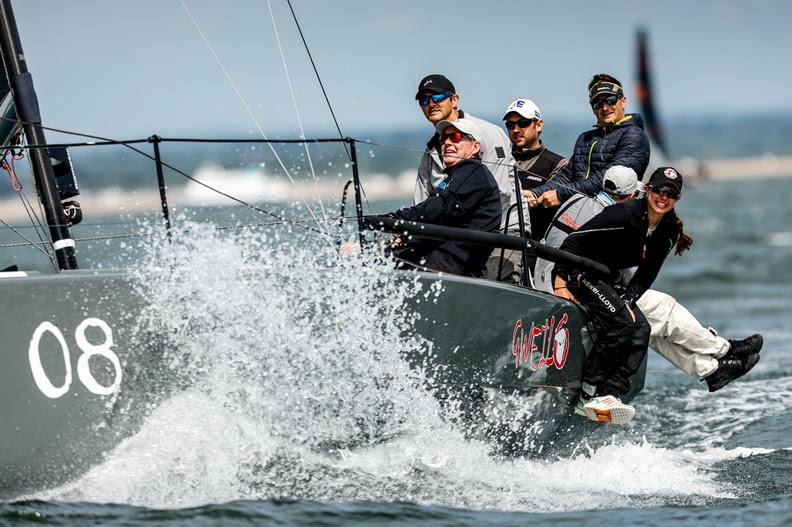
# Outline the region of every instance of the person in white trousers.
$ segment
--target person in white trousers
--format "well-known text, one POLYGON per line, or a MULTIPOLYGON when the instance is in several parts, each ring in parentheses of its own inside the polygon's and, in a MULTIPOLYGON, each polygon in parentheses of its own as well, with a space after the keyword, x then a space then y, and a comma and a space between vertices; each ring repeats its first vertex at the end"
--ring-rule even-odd
MULTIPOLYGON (((718 336, 714 330, 703 327, 689 311, 668 294, 649 288, 637 302, 637 306, 644 314, 651 327, 649 346, 679 369, 691 376, 703 378, 711 392, 718 390, 749 371, 759 360, 758 354, 763 344, 762 335, 756 334, 741 340, 728 340, 718 336)), ((620 201, 633 198, 640 189, 635 171, 630 168, 618 165, 607 169, 603 179, 603 191, 593 198, 582 194, 576 194, 560 207, 545 235, 544 242, 547 246, 558 248, 570 232, 574 231, 606 207, 620 201)), ((552 274, 554 263, 539 258, 535 268, 535 284, 537 289, 553 293, 552 274)), ((627 275, 623 283, 630 280, 627 275)), ((631 272, 626 269, 625 276, 631 272)))

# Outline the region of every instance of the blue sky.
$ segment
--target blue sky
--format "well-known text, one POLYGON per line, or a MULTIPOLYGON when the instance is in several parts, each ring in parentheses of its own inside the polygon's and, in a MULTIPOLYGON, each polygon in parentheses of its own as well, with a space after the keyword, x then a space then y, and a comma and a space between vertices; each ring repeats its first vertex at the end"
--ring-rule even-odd
MULTIPOLYGON (((427 73, 446 73, 462 95, 462 107, 477 115, 497 117, 514 97, 532 97, 543 110, 546 120, 590 118, 584 86, 594 72, 610 72, 623 80, 630 95, 634 76, 634 31, 639 24, 648 27, 658 96, 664 117, 697 114, 733 114, 792 110, 792 72, 787 55, 792 47, 792 2, 776 1, 559 1, 426 2, 422 1, 291 0, 344 131, 357 136, 388 129, 416 129, 426 124, 413 98, 417 82, 427 73)), ((258 135, 252 122, 178 0, 17 0, 14 5, 29 66, 35 80, 45 124, 119 139, 158 134, 201 136, 222 132, 258 135)), ((268 136, 296 136, 297 124, 266 0, 185 0, 268 136)), ((334 129, 284 0, 271 1, 303 121, 310 134, 333 135, 334 129)))

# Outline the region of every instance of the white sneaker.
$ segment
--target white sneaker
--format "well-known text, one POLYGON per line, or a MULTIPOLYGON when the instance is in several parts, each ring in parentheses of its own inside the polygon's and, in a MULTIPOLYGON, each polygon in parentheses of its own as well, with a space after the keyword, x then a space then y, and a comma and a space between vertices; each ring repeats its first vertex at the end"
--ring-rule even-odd
POLYGON ((624 424, 631 420, 635 414, 635 410, 633 406, 621 402, 619 398, 609 395, 595 397, 583 403, 583 411, 586 417, 594 421, 618 424, 624 424))

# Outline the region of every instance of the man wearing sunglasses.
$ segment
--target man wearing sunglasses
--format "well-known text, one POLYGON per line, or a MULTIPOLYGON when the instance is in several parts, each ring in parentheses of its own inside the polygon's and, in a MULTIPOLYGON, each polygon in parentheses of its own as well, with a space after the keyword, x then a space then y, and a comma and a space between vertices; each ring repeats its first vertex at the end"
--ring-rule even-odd
MULTIPOLYGON (((511 144, 511 152, 515 162, 523 195, 533 196, 528 191, 550 181, 566 166, 567 160, 560 155, 547 149, 541 139, 544 122, 539 108, 531 99, 517 99, 508 106, 503 118, 511 144)), ((554 215, 555 209, 536 207, 529 210, 530 222, 530 238, 537 241, 541 240, 554 215)), ((528 265, 532 274, 535 259, 530 255, 528 265)), ((515 269, 515 273, 519 276, 520 269, 515 269)))
POLYGON ((554 180, 534 188, 526 197, 529 207, 557 207, 577 192, 593 197, 600 191, 604 173, 610 166, 621 165, 633 169, 641 180, 648 165, 650 152, 649 141, 643 129, 643 122, 639 114, 625 114, 627 101, 620 82, 615 78, 606 74, 598 74, 593 77, 589 84, 589 101, 597 121, 593 130, 586 131, 578 137, 569 163, 554 180))
MULTIPOLYGON (((477 123, 469 118, 463 118, 452 121, 444 119, 437 124, 437 141, 441 148, 445 177, 428 198, 410 207, 400 209, 393 214, 400 219, 489 232, 497 232, 501 223, 501 210, 500 191, 489 169, 481 161, 479 156, 483 134, 477 123)), ((432 270, 477 277, 482 277, 492 249, 463 243, 412 238, 402 245, 402 240, 393 243, 395 257, 405 262, 432 270)))
MULTIPOLYGON (((435 126, 443 120, 454 121, 458 119, 468 119, 475 123, 481 131, 480 148, 480 157, 482 162, 491 172, 500 190, 500 197, 502 208, 502 229, 505 225, 506 213, 511 205, 517 202, 514 187, 512 169, 513 162, 509 139, 501 128, 494 124, 471 115, 458 107, 460 98, 453 84, 447 77, 437 74, 425 76, 419 83, 415 98, 426 119, 435 126)), ((418 168, 414 202, 421 203, 433 193, 447 176, 444 170, 446 166, 442 158, 439 137, 436 133, 426 144, 426 148, 418 168)), ((513 233, 519 232, 518 217, 517 213, 511 213, 509 230, 513 233)), ((497 269, 497 258, 493 256, 494 264, 488 265, 488 278, 495 278, 494 273, 497 269)), ((526 225, 526 231, 530 231, 530 225, 526 225)))

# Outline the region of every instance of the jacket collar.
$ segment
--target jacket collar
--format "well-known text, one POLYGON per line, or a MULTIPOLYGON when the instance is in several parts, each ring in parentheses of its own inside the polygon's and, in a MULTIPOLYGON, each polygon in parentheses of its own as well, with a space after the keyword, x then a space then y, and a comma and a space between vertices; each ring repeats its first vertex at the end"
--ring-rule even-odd
POLYGON ((467 164, 476 163, 481 163, 481 159, 478 155, 471 158, 464 159, 453 165, 443 169, 443 172, 452 177, 454 171, 460 167, 467 164))
POLYGON ((620 120, 612 124, 602 125, 596 123, 591 127, 605 130, 628 126, 637 126, 642 129, 644 128, 643 120, 641 116, 638 114, 631 113, 633 114, 627 114, 620 120))
POLYGON ((539 156, 545 149, 543 142, 540 139, 540 146, 535 149, 522 149, 518 148, 512 144, 512 154, 515 160, 522 161, 526 161, 534 158, 539 156))

